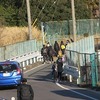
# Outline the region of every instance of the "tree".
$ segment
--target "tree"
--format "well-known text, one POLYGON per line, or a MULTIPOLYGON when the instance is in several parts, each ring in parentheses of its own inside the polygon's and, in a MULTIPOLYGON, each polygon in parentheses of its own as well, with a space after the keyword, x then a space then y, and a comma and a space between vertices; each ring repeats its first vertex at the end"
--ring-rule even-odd
MULTIPOLYGON (((71 8, 71 1, 69 0, 30 0, 31 12, 32 18, 31 16, 32 20, 32 23, 36 22, 35 23, 35 25, 40 26, 40 22, 53 21, 70 20, 72 19, 71 8)), ((27 26, 27 16, 26 3, 25 1, 27 0, 0 0, 0 5, 2 9, 0 13, 0 18, 2 15, 2 17, 5 21, 7 23, 3 23, 6 25, 11 26, 27 26)), ((89 0, 75 0, 76 18, 77 19, 84 19, 91 18, 91 10, 89 5, 91 1, 89 0)), ((97 0, 94 0, 95 3, 98 4, 97 0)))

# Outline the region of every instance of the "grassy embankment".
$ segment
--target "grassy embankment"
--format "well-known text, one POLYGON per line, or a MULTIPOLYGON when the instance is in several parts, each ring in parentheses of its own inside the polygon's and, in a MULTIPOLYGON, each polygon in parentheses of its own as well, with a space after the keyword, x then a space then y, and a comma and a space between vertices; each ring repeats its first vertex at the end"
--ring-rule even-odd
MULTIPOLYGON (((25 41, 29 40, 28 28, 26 27, 0 27, 0 46, 3 46, 13 44, 19 42, 25 41)), ((32 28, 32 39, 42 40, 42 37, 41 32, 38 28, 34 27, 36 28, 32 28)), ((65 43, 67 39, 70 39, 68 38, 62 38, 64 39, 58 40, 60 44, 60 41, 63 40, 65 43)), ((83 36, 77 36, 77 40, 79 40, 85 37, 83 36)), ((98 38, 100 36, 96 35, 95 38, 98 38)), ((72 38, 74 36, 67 36, 72 38)), ((97 42, 97 39, 95 39, 95 42, 97 42)), ((99 43, 100 39, 100 37, 98 40, 99 43)))
MULTIPOLYGON (((19 42, 25 41, 29 39, 28 28, 26 27, 1 27, 0 30, 0 46, 3 46, 13 44, 19 42)), ((37 28, 32 28, 32 39, 36 39, 41 40, 41 31, 37 28)))

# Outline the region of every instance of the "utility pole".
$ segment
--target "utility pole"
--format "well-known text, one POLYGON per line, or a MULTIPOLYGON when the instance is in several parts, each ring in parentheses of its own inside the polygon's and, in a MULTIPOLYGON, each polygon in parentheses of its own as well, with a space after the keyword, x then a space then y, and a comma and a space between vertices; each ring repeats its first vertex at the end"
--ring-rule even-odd
POLYGON ((42 37, 43 45, 45 43, 44 34, 44 26, 43 22, 41 22, 41 26, 42 32, 42 37))
POLYGON ((71 0, 72 13, 72 17, 73 27, 73 36, 75 42, 76 40, 76 24, 75 13, 74 0, 71 0))
POLYGON ((27 10, 28 22, 28 27, 29 39, 30 41, 32 38, 32 32, 31 19, 30 6, 29 0, 26 0, 27 10))
MULTIPOLYGON (((100 30, 100 0, 99 1, 99 28, 100 30)), ((99 32, 100 32, 100 31, 99 31, 99 32)))

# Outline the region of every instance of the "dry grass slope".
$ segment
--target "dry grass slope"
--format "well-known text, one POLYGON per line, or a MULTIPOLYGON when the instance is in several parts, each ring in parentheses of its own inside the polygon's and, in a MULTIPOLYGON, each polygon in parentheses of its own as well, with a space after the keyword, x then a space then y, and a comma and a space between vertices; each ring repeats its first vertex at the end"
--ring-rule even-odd
MULTIPOLYGON (((29 39, 28 28, 26 27, 0 27, 0 46, 3 46, 16 43, 19 42, 25 41, 29 39)), ((32 39, 36 39, 41 40, 41 32, 38 28, 34 27, 33 29, 32 27, 32 39)))
MULTIPOLYGON (((2 27, 4 26, 0 27, 0 46, 3 46, 12 44, 24 41, 29 40, 28 28, 26 27, 2 27)), ((37 27, 33 27, 32 30, 32 39, 36 39, 40 41, 42 41, 42 37, 41 30, 40 31, 37 27)), ((100 35, 96 34, 98 35, 95 35, 95 38, 98 38, 99 44, 100 42, 100 35)), ((79 40, 85 37, 86 36, 77 36, 77 40, 79 40)), ((66 42, 66 40, 70 39, 69 38, 65 39, 67 38, 62 38, 64 39, 58 40, 60 42, 62 40, 66 42)), ((74 37, 72 36, 67 36, 72 38, 74 37)), ((96 41, 98 39, 95 39, 95 43, 96 41)))

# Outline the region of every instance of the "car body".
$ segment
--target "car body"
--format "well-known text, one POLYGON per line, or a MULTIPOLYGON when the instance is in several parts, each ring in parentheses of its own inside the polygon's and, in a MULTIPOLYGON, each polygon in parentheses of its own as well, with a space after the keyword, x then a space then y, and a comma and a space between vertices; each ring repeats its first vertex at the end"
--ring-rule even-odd
POLYGON ((0 86, 8 86, 15 85, 16 86, 20 84, 22 79, 22 72, 20 66, 20 64, 18 62, 14 61, 2 61, 4 62, 0 62, 0 86))

